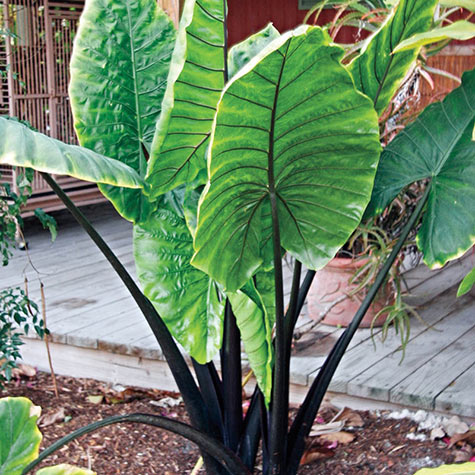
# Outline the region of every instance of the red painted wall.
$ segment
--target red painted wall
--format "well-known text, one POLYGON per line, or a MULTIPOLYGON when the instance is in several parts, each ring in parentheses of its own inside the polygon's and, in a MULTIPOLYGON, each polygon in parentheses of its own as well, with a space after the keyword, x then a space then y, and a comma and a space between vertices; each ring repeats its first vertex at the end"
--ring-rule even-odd
MULTIPOLYGON (((302 23, 307 11, 298 11, 298 0, 228 0, 228 8, 229 38, 231 46, 263 28, 270 22, 282 33, 297 26, 302 23)), ((345 28, 337 35, 336 41, 342 43, 348 43, 353 42, 356 29, 352 28, 345 28)), ((324 10, 319 19, 319 24, 325 24, 333 18, 334 12, 330 10, 324 10)), ((456 14, 451 18, 454 20, 467 17, 467 12, 461 12, 456 14)), ((455 42, 452 44, 475 44, 475 39, 467 42, 455 42)))
MULTIPOLYGON (((302 23, 307 11, 298 10, 298 0, 228 0, 228 12, 229 36, 230 44, 234 44, 244 39, 248 36, 258 31, 264 27, 270 22, 282 33, 293 28, 302 23)), ((337 41, 342 42, 351 42, 355 29, 347 28, 338 35, 337 41)), ((334 13, 330 10, 324 10, 319 19, 319 24, 326 23, 333 18, 334 13)))

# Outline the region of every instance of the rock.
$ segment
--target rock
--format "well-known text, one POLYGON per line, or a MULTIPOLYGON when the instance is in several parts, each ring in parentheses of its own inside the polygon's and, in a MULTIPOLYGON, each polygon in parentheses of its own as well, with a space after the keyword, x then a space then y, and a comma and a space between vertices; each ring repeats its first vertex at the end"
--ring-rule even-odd
POLYGON ((446 431, 447 435, 451 437, 456 434, 463 434, 469 431, 469 426, 464 422, 462 422, 458 416, 452 416, 448 421, 444 422, 443 426, 445 431, 446 431))
POLYGON ((443 428, 442 427, 433 428, 430 434, 430 438, 431 440, 442 439, 446 434, 443 428))

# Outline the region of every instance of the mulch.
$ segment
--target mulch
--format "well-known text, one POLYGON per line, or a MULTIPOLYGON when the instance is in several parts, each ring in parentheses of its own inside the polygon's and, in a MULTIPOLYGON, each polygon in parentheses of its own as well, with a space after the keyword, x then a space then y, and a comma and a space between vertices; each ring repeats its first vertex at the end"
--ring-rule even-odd
MULTIPOLYGON (((314 474, 337 475, 398 474, 410 475, 424 466, 434 466, 455 461, 460 447, 449 448, 443 440, 431 441, 428 436, 426 441, 409 440, 406 435, 418 433, 417 425, 408 419, 394 420, 385 418, 382 412, 359 411, 364 426, 344 429, 355 436, 350 443, 331 444, 317 443, 315 438, 310 444, 306 459, 314 461, 301 467, 299 474, 306 475, 314 474)), ((57 377, 60 394, 58 400, 55 396, 50 375, 38 372, 34 377, 21 379, 11 383, 4 391, 0 391, 0 397, 11 396, 23 396, 29 398, 43 409, 42 449, 73 430, 105 417, 135 412, 159 414, 187 422, 183 404, 159 407, 160 401, 167 397, 176 400, 178 395, 162 391, 131 388, 110 388, 106 384, 90 379, 76 379, 69 377, 57 377)), ((68 463, 90 468, 100 475, 124 474, 131 475, 175 475, 190 474, 198 459, 199 453, 193 444, 173 434, 148 426, 132 424, 117 424, 105 428, 74 441, 50 457, 43 466, 61 463, 68 463)), ((320 421, 329 422, 338 410, 326 406, 320 413, 320 421)))

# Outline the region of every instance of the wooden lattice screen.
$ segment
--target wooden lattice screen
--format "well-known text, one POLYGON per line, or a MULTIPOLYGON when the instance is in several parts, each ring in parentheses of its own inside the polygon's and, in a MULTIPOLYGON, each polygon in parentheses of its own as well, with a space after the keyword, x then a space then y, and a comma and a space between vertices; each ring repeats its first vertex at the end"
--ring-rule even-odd
MULTIPOLYGON (((0 35, 0 115, 9 115, 9 99, 8 90, 7 67, 7 60, 6 43, 0 35)), ((13 180, 12 174, 12 170, 7 167, 2 167, 0 164, 0 180, 4 180, 9 182, 13 180)))
POLYGON ((2 37, 0 37, 0 115, 7 115, 9 112, 8 88, 7 71, 7 61, 6 44, 2 37))
MULTIPOLYGON (((3 73, 1 79, 0 114, 7 114, 29 122, 38 130, 62 141, 73 144, 77 144, 67 91, 69 80, 69 64, 74 36, 77 30, 78 22, 85 0, 3 0, 3 13, 5 26, 14 36, 0 40, 0 66, 3 73)), ((90 204, 104 199, 95 185, 67 177, 57 175, 56 179, 78 205, 90 204)), ((62 205, 41 177, 36 173, 33 185, 33 194, 24 212, 25 216, 31 213, 37 206, 49 211, 60 208, 62 205)), ((179 15, 179 0, 161 0, 159 2, 177 24, 179 15)), ((15 172, 10 167, 0 167, 1 180, 8 180, 15 185, 15 172)))

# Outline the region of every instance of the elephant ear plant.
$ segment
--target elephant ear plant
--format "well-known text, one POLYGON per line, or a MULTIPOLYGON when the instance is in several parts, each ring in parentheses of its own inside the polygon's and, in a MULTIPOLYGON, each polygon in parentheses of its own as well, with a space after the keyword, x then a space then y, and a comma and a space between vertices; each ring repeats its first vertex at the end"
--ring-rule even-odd
POLYGON ((135 414, 105 419, 74 433, 42 452, 25 470, 25 474, 55 449, 80 435, 115 422, 141 422, 171 430, 199 444, 209 473, 252 474, 260 446, 265 474, 296 474, 305 446, 305 440, 339 361, 412 228, 423 218, 418 243, 429 265, 442 265, 473 245, 475 222, 469 211, 473 206, 475 146, 471 139, 475 106, 475 71, 464 75, 462 86, 439 105, 433 106, 383 152, 381 164, 378 119, 413 64, 420 46, 393 55, 393 50, 404 40, 430 29, 437 4, 435 0, 402 0, 355 60, 347 66, 340 63, 344 52, 320 27, 302 26, 281 35, 272 25, 228 50, 225 0, 186 0, 178 33, 152 0, 88 0, 80 23, 71 64, 71 101, 81 147, 66 145, 0 117, 0 163, 30 167, 44 172, 44 177, 108 259, 132 294, 157 338, 184 399, 191 426, 152 415, 135 414), (405 227, 396 246, 352 322, 335 345, 288 430, 290 348, 295 325, 314 275, 336 254, 357 227, 371 199, 366 215, 380 211, 405 187, 416 180, 426 183, 426 191, 405 227), (120 214, 134 223, 134 256, 143 293, 99 235, 51 177, 50 173, 67 174, 98 183, 120 214), (241 341, 257 382, 246 417, 242 412, 241 341), (286 252, 296 258, 289 306, 284 309, 282 259, 286 252), (195 375, 191 371, 175 341, 191 356, 195 375), (303 265, 309 270, 300 285, 303 265), (221 375, 214 367, 220 359, 221 375))

